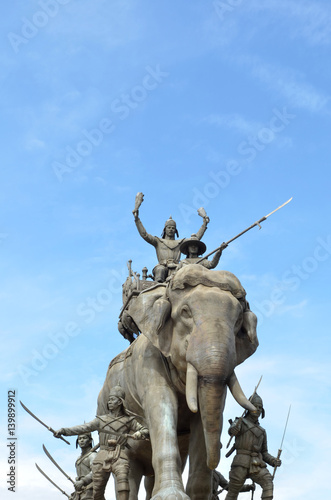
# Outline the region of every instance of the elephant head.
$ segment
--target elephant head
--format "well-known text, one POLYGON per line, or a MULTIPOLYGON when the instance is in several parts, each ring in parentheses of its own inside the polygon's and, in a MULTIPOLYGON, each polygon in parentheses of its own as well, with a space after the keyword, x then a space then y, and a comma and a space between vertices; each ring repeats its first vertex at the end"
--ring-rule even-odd
POLYGON ((249 309, 245 298, 246 294, 238 279, 231 273, 224 271, 211 271, 199 265, 187 265, 174 274, 167 285, 161 284, 143 292, 132 303, 129 309, 129 313, 141 332, 156 346, 175 368, 181 381, 185 384, 187 404, 192 412, 200 411, 206 446, 208 466, 212 469, 216 468, 220 457, 219 447, 226 393, 228 387, 239 404, 246 409, 254 410, 254 406, 246 398, 241 388, 234 371, 235 367, 255 352, 258 345, 256 333, 256 316, 249 309))

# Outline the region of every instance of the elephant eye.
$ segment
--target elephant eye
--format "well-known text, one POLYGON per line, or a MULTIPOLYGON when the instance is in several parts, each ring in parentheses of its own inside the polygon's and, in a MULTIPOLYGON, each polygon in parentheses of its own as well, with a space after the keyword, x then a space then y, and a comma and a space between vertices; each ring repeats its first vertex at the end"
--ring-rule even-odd
POLYGON ((188 306, 183 306, 183 307, 181 311, 181 315, 183 319, 188 319, 192 318, 192 315, 190 310, 188 306))

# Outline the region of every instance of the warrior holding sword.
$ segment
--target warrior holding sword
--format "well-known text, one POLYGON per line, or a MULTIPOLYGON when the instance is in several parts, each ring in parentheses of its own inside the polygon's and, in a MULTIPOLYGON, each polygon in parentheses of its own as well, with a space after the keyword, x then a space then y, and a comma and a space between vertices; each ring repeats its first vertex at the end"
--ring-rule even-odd
POLYGON ((76 449, 79 445, 81 449, 81 454, 75 462, 77 477, 74 485, 76 491, 71 496, 72 500, 93 500, 92 467, 93 461, 97 454, 96 452, 92 450, 93 442, 91 433, 88 433, 79 435, 76 441, 76 449))
MULTIPOLYGON (((153 273, 155 281, 160 282, 164 282, 170 273, 175 270, 180 259, 181 250, 180 249, 180 245, 184 242, 185 238, 175 240, 175 235, 179 236, 176 223, 171 216, 166 222, 161 237, 153 236, 146 231, 139 217, 139 208, 143 200, 143 194, 139 192, 136 196, 135 205, 133 212, 135 223, 140 236, 147 242, 155 247, 158 260, 158 264, 153 268, 153 273)), ((210 220, 203 208, 198 209, 198 213, 203 219, 203 223, 196 235, 196 239, 200 240, 204 234, 210 220)))
POLYGON ((92 466, 93 488, 93 500, 104 500, 104 494, 107 483, 111 473, 116 477, 116 500, 128 500, 129 496, 129 484, 128 480, 129 468, 129 463, 126 451, 127 441, 128 437, 137 440, 148 438, 149 434, 148 429, 139 423, 129 411, 125 407, 125 391, 119 386, 115 386, 110 390, 108 402, 109 413, 102 416, 98 416, 90 422, 85 424, 67 428, 62 428, 54 433, 55 437, 77 435, 85 434, 95 430, 99 430, 100 444, 100 449, 93 461, 92 466), (131 430, 134 434, 129 434, 131 430))

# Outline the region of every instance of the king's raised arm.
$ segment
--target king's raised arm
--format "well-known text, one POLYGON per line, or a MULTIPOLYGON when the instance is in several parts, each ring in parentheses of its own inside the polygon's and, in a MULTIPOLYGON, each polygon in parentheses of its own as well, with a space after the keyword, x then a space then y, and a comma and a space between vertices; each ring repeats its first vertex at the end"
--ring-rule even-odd
POLYGON ((197 238, 200 240, 204 234, 207 228, 207 226, 210 221, 210 220, 206 213, 204 208, 202 207, 198 209, 198 213, 203 219, 203 223, 200 228, 196 234, 197 238))
MULTIPOLYGON (((153 236, 147 232, 139 217, 139 209, 143 200, 143 195, 141 192, 136 195, 135 206, 133 212, 135 223, 140 236, 147 242, 155 247, 158 261, 158 264, 152 269, 154 280, 161 283, 165 281, 169 275, 175 271, 180 260, 180 255, 181 253, 180 246, 184 239, 176 239, 179 235, 175 221, 170 217, 165 223, 164 228, 160 237, 153 236)), ((196 235, 197 239, 200 240, 205 232, 210 219, 202 207, 198 210, 198 214, 204 219, 202 225, 196 235)))
POLYGON ((139 209, 135 209, 133 212, 135 223, 138 231, 141 237, 146 241, 155 247, 157 245, 157 241, 156 237, 148 233, 142 223, 139 217, 139 209))

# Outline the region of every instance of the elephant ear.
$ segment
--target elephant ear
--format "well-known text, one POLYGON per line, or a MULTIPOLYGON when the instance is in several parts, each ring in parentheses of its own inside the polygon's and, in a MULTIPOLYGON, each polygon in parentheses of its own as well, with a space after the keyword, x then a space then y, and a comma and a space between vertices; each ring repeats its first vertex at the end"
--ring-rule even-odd
POLYGON ((243 320, 241 328, 237 334, 236 339, 237 363, 238 365, 244 361, 255 352, 259 344, 257 336, 256 328, 257 324, 257 317, 252 311, 248 309, 243 314, 243 320))
POLYGON ((171 305, 166 295, 166 285, 159 285, 143 292, 136 298, 130 304, 128 312, 138 327, 141 333, 147 337, 153 345, 159 349, 165 356, 169 356, 172 337, 171 305))

